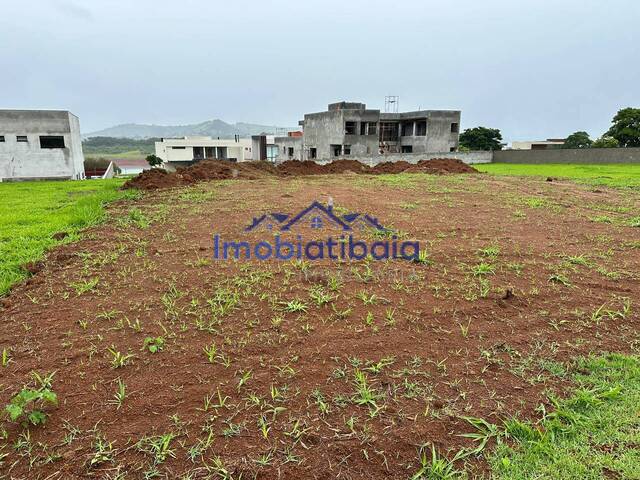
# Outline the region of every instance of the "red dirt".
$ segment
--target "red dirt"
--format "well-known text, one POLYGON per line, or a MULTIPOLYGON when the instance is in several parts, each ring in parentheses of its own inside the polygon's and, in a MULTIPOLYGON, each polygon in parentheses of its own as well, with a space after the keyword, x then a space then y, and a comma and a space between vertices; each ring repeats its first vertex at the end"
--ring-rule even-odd
POLYGON ((381 163, 372 168, 356 160, 341 159, 322 165, 310 160, 303 161, 291 160, 275 166, 266 162, 245 162, 235 163, 217 160, 206 160, 184 168, 178 168, 175 172, 169 173, 160 169, 147 170, 125 183, 123 188, 137 188, 145 190, 151 190, 189 185, 203 181, 226 179, 256 179, 268 176, 296 176, 338 174, 350 172, 361 174, 386 174, 400 173, 404 171, 415 173, 441 174, 452 173, 478 173, 475 169, 456 159, 444 159, 422 160, 416 165, 412 165, 405 161, 381 163))
POLYGON ((157 468, 159 478, 209 478, 216 457, 232 477, 265 479, 410 478, 419 468, 417 447, 429 441, 445 457, 473 442, 459 435, 473 431, 461 416, 481 417, 497 425, 513 415, 535 420, 540 402, 550 409, 545 390, 561 393, 569 385, 545 365, 558 365, 572 372, 571 358, 593 352, 629 352, 639 340, 640 258, 637 228, 623 226, 631 213, 618 213, 617 205, 637 212, 640 202, 638 194, 603 189, 596 196, 587 185, 474 175, 466 180, 415 175, 400 183, 378 176, 350 177, 338 174, 329 181, 321 177, 246 180, 242 182, 209 182, 186 188, 148 192, 141 200, 110 206, 111 222, 90 229, 81 241, 52 250, 41 271, 12 290, 1 311, 0 348, 8 348, 10 363, 0 369, 0 406, 6 405, 24 385, 33 383, 30 372, 56 372, 52 382, 60 405, 47 408, 47 424, 29 428, 31 449, 25 448, 21 425, 7 421, 2 473, 7 477, 40 479, 145 478, 157 468), (249 220, 265 212, 293 213, 330 194, 339 210, 369 213, 428 248, 430 263, 356 261, 276 262, 213 260, 212 234, 256 242, 265 232, 243 232, 249 220), (365 372, 379 412, 356 403, 355 371, 365 372), (167 433, 176 435, 170 442, 171 454, 158 463, 143 441, 167 433), (623 296, 633 302, 630 314, 593 321, 593 312, 602 308, 620 310, 623 296), (114 369, 109 348, 134 356, 129 365, 114 369), (125 222, 133 208, 153 222, 147 229, 125 222), (152 353, 142 347, 146 337, 161 337, 166 341, 162 352, 152 353), (119 409, 113 402, 119 379, 126 384, 126 398, 119 409), (480 262, 494 265, 495 271, 480 278, 470 272, 480 262), (114 448, 104 460, 96 456, 99 438, 114 448), (286 312, 285 303, 298 298, 307 311, 286 312), (590 265, 573 265, 566 257, 587 254, 590 265), (601 211, 612 217, 616 225, 591 221, 601 211), (571 285, 550 281, 554 271, 565 275, 571 285), (495 244, 500 252, 489 258, 479 250, 495 244), (320 305, 311 295, 320 290, 331 298, 320 305), (210 362, 204 350, 214 344, 218 354, 210 362), (533 208, 524 200, 543 199, 545 207, 533 208), (197 454, 210 432, 212 441, 197 454), (238 303, 225 307, 234 294, 238 303), (94 288, 80 288, 95 279, 94 288), (483 295, 481 279, 489 283, 483 295), (375 368, 383 358, 388 365, 375 368))

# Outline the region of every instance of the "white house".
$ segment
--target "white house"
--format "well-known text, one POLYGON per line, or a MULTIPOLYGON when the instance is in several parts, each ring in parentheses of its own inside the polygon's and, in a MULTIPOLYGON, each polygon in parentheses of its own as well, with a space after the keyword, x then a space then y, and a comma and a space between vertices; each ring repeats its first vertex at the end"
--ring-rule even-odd
POLYGON ((207 136, 186 136, 181 138, 167 138, 155 143, 155 154, 165 162, 165 167, 174 168, 180 166, 186 166, 205 159, 221 159, 240 162, 251 160, 252 154, 252 143, 251 139, 244 139, 237 136, 232 139, 213 139, 207 136))
POLYGON ((38 179, 84 179, 84 162, 78 117, 67 111, 33 110, 0 110, 0 181, 14 181, 38 179))

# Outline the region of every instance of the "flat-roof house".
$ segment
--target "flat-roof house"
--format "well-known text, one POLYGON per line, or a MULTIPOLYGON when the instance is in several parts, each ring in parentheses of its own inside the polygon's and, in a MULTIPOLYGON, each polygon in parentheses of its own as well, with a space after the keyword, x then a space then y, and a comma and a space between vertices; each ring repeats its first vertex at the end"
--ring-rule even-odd
POLYGON ((166 168, 184 167, 205 159, 220 159, 238 162, 252 160, 252 140, 236 137, 232 139, 213 139, 208 136, 186 136, 181 138, 164 138, 155 143, 155 155, 162 159, 166 168))
POLYGON ((327 160, 335 158, 348 158, 349 156, 382 155, 393 153, 415 153, 452 152, 458 150, 461 112, 457 110, 424 110, 396 113, 385 113, 375 109, 367 109, 365 104, 354 102, 339 102, 328 105, 328 111, 306 114, 300 124, 303 128, 302 136, 277 137, 274 142, 278 147, 278 161, 293 160, 327 160))
POLYGON ((0 181, 11 181, 53 179, 84 179, 84 162, 78 117, 67 111, 39 110, 0 110, 0 181))

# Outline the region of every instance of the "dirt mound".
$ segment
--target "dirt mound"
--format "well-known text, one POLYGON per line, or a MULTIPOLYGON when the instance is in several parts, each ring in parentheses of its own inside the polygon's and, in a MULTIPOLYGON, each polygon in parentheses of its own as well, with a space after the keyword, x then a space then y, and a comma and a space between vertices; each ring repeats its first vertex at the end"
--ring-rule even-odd
POLYGON ((144 171, 136 177, 126 182, 122 188, 137 188, 145 190, 150 190, 175 187, 188 185, 203 181, 226 179, 255 179, 273 176, 293 176, 335 174, 394 174, 404 172, 436 174, 455 173, 477 173, 474 168, 457 159, 443 159, 421 160, 417 165, 412 165, 405 161, 381 163, 372 168, 356 160, 340 159, 324 165, 319 164, 310 160, 302 161, 292 160, 286 161, 277 166, 264 161, 242 162, 238 163, 222 160, 205 160, 184 168, 179 168, 174 172, 168 172, 162 169, 153 169, 144 171))
POLYGON ((379 174, 395 174, 400 173, 406 170, 412 166, 409 162, 403 161, 398 161, 396 162, 386 162, 380 163, 374 166, 371 170, 372 173, 379 174))
POLYGON ((294 176, 303 175, 319 175, 325 173, 324 167, 311 160, 300 161, 294 160, 289 160, 284 162, 277 167, 278 172, 282 175, 289 176, 296 175, 294 176))
POLYGON ((356 173, 370 173, 370 167, 356 160, 340 159, 342 160, 336 160, 323 166, 324 172, 328 174, 333 174, 344 173, 348 171, 356 173))
POLYGON ((426 159, 421 160, 415 165, 411 166, 404 171, 408 173, 422 173, 435 174, 478 173, 476 169, 469 165, 458 159, 438 158, 428 160, 426 159))
POLYGON ((151 169, 149 170, 145 170, 135 177, 127 181, 123 186, 123 188, 136 188, 146 190, 150 190, 175 187, 185 185, 183 178, 174 173, 170 173, 162 169, 151 169))

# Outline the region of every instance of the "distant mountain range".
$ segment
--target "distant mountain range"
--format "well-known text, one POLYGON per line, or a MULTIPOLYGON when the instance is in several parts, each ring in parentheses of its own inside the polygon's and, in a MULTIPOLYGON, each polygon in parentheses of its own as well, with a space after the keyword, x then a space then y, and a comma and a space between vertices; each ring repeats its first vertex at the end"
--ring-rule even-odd
POLYGON ((265 133, 269 134, 282 133, 289 130, 296 130, 291 128, 261 125, 240 122, 233 125, 217 119, 195 124, 187 125, 171 126, 136 124, 124 124, 111 127, 98 131, 82 135, 83 138, 98 137, 111 137, 140 139, 158 137, 167 138, 189 136, 207 136, 225 138, 233 137, 237 135, 244 137, 265 133))

